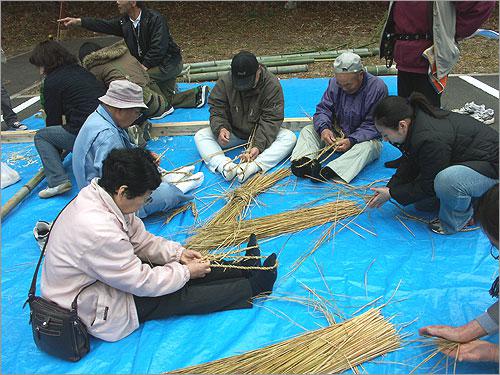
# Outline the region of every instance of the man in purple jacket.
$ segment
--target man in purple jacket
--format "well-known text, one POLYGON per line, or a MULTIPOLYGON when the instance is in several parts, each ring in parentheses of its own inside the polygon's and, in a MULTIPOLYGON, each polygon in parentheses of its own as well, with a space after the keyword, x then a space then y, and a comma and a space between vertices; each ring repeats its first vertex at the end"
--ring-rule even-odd
POLYGON ((331 79, 321 101, 317 106, 313 119, 313 124, 303 128, 292 154, 292 172, 299 177, 308 177, 315 181, 340 178, 348 183, 368 164, 379 157, 382 146, 379 134, 375 127, 372 116, 372 112, 377 103, 386 97, 388 93, 385 83, 379 78, 364 71, 360 56, 350 52, 346 52, 337 57, 333 64, 335 77, 331 79), (331 161, 322 169, 318 158, 326 159, 334 153, 339 153, 338 157, 331 161), (322 153, 321 148, 331 146, 322 153))

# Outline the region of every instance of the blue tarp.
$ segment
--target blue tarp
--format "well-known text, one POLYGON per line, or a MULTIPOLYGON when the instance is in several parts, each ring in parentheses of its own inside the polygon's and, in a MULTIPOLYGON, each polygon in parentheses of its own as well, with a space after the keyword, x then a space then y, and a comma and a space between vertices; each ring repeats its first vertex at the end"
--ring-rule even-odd
MULTIPOLYGON (((326 282, 341 312, 348 316, 358 308, 380 296, 380 304, 388 301, 401 280, 401 285, 393 299, 382 311, 398 325, 418 320, 402 330, 417 337, 417 328, 429 324, 463 325, 482 312, 494 301, 488 294, 488 290, 497 273, 498 264, 489 256, 489 240, 479 231, 442 236, 430 232, 423 223, 405 220, 412 234, 394 217, 401 212, 393 204, 387 204, 380 209, 367 211, 354 221, 377 236, 351 225, 364 238, 349 230, 343 230, 333 239, 324 244, 289 277, 284 278, 299 257, 309 251, 328 225, 260 242, 263 255, 279 252, 279 273, 275 295, 309 296, 302 283, 328 298, 332 297, 325 286, 326 282), (320 274, 317 265, 323 270, 324 282, 320 274)), ((38 350, 32 340, 28 309, 22 310, 39 252, 31 230, 38 219, 52 221, 59 211, 77 192, 75 187, 70 193, 46 200, 38 198, 37 193, 47 185, 45 181, 2 222, 2 373, 159 373, 229 356, 284 340, 302 332, 302 328, 315 329, 327 323, 319 314, 301 305, 277 300, 260 302, 251 310, 229 311, 200 316, 186 316, 148 322, 128 337, 116 343, 109 343, 96 339, 91 339, 91 352, 78 363, 70 363, 48 356, 38 350), (277 316, 282 312, 289 318, 277 316)), ((221 200, 209 207, 207 206, 230 185, 218 175, 212 174, 202 163, 198 163, 195 170, 205 172, 205 182, 194 199, 201 216, 196 224, 190 210, 176 217, 167 225, 163 225, 166 214, 157 214, 145 219, 146 227, 155 234, 182 242, 188 237, 187 230, 204 221, 225 203, 221 200)), ((276 188, 258 197, 259 206, 253 206, 248 217, 252 218, 297 208, 303 204, 330 195, 329 201, 335 189, 291 176, 276 188)), ((287 117, 304 117, 304 111, 311 115, 327 84, 326 79, 282 79, 285 95, 287 117)), ((428 348, 412 344, 364 365, 368 373, 407 373, 423 359, 428 348)), ((200 159, 191 136, 178 137, 165 137, 149 142, 148 147, 158 153, 169 147, 160 164, 168 170, 200 159)), ((2 204, 40 168, 34 147, 27 144, 3 145, 2 161, 6 161, 14 152, 31 153, 37 163, 25 166, 27 160, 21 160, 11 165, 24 177, 22 181, 2 191, 2 204)), ((393 170, 383 168, 383 162, 398 157, 398 151, 385 143, 381 159, 369 165, 351 184, 364 185, 374 180, 389 178, 393 170)), ((206 107, 199 110, 177 110, 168 121, 207 120, 209 111, 206 107)), ((497 367, 492 364, 459 363, 457 373, 496 373, 497 367)), ((396 91, 394 77, 384 77, 393 95, 396 91)), ((428 372, 436 360, 431 360, 420 372, 428 372)), ((32 125, 42 120, 32 118, 25 122, 32 125)), ((498 335, 488 339, 498 343, 498 335)), ((69 157, 66 163, 71 171, 71 161, 69 157)), ((419 214, 410 207, 408 213, 419 214)))

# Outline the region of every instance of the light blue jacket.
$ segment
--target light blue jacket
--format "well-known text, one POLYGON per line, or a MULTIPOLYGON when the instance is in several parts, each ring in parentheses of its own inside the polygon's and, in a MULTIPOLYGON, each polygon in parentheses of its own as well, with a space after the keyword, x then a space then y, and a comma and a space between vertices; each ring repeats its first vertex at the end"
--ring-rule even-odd
MULTIPOLYGON (((132 148, 137 147, 130 142, 127 132, 115 124, 109 112, 100 104, 95 111, 89 116, 83 125, 74 143, 72 161, 73 170, 79 190, 88 185, 94 177, 100 177, 102 172, 102 164, 111 150, 115 149, 132 148)), ((186 195, 176 187, 168 183, 163 182, 152 194, 152 202, 147 205, 142 207, 138 214, 139 217, 144 217, 158 211, 166 211, 175 207, 184 201, 192 199, 193 195, 186 195)))

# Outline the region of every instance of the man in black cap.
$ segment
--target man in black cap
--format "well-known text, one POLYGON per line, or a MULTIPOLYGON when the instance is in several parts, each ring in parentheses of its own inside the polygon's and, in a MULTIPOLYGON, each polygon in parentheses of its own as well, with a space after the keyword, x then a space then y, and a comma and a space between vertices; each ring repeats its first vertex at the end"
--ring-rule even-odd
POLYGON ((220 173, 228 182, 237 176, 239 182, 244 182, 256 172, 269 170, 290 154, 296 142, 296 137, 294 133, 281 127, 284 117, 284 100, 282 88, 277 77, 270 72, 263 66, 259 64, 254 54, 246 51, 241 51, 233 57, 231 64, 231 71, 221 77, 217 82, 208 99, 210 110, 210 127, 198 131, 195 136, 195 142, 200 154, 211 171, 220 173), (236 164, 222 152, 222 148, 226 149, 242 144, 246 144, 246 151, 239 157, 241 162, 236 164))

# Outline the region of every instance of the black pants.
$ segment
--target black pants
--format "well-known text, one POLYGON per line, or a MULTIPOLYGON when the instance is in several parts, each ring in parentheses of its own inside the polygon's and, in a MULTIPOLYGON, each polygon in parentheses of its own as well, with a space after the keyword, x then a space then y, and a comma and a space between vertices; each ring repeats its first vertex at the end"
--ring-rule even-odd
POLYGON ((252 296, 252 291, 248 279, 244 277, 241 270, 233 269, 212 268, 210 273, 203 278, 191 280, 181 289, 176 292, 167 295, 156 297, 142 297, 134 296, 134 300, 138 314, 140 323, 150 320, 159 319, 177 315, 198 314, 203 314, 220 311, 247 308, 251 308, 252 304, 249 301, 252 296))
POLYGON ((433 106, 440 108, 441 104, 441 94, 437 93, 430 82, 427 74, 412 73, 398 70, 397 81, 398 92, 398 96, 400 96, 408 98, 412 92, 416 91, 422 93, 433 106))

